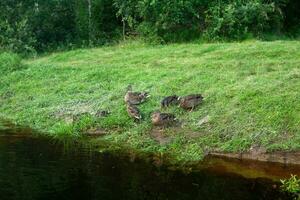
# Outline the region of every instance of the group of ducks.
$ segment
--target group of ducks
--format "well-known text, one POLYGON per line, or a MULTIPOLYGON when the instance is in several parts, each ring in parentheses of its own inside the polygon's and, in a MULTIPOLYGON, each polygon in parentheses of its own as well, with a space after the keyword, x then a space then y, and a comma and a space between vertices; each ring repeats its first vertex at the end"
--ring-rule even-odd
MULTIPOLYGON (((150 97, 149 93, 147 92, 133 92, 131 86, 128 86, 128 89, 126 94, 124 98, 127 108, 128 115, 132 118, 138 121, 142 120, 142 116, 140 111, 137 105, 141 104, 146 101, 146 99, 150 97)), ((203 96, 200 94, 193 94, 181 97, 180 97, 176 95, 168 96, 164 98, 161 102, 161 108, 165 108, 173 105, 174 106, 176 105, 186 110, 190 110, 191 111, 198 105, 203 101, 203 96)), ((163 113, 159 111, 156 111, 151 114, 151 120, 153 125, 157 126, 161 126, 170 125, 176 122, 177 120, 175 115, 171 113, 163 113)))

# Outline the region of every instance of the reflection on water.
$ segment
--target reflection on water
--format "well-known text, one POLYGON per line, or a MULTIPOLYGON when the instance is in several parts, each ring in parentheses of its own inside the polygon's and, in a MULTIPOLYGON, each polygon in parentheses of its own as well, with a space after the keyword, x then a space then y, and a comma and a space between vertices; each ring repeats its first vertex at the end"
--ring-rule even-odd
POLYGON ((22 200, 41 199, 41 200, 78 199, 82 200, 97 199, 109 200, 112 199, 183 199, 254 199, 286 199, 278 190, 275 183, 267 179, 258 178, 246 179, 239 175, 235 175, 231 173, 217 173, 213 170, 209 169, 198 170, 187 174, 177 170, 169 170, 163 166, 159 167, 155 166, 148 161, 141 159, 130 160, 125 156, 118 156, 114 154, 104 153, 92 153, 83 149, 72 151, 65 152, 61 145, 50 142, 46 139, 26 137, 14 136, 10 133, 3 137, 4 132, 15 132, 7 130, 0 132, 0 168, 0 200, 7 200, 18 199, 22 200))

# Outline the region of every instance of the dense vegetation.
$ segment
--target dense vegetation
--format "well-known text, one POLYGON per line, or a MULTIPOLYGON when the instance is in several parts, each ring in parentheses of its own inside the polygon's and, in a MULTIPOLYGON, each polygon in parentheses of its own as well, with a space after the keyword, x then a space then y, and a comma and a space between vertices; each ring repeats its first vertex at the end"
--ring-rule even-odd
POLYGON ((119 144, 126 144, 137 149, 159 152, 168 152, 185 160, 198 159, 207 151, 246 151, 255 146, 264 147, 269 151, 276 150, 300 150, 300 106, 299 102, 300 90, 300 41, 283 41, 267 42, 249 41, 240 43, 186 44, 152 45, 140 43, 121 44, 114 46, 90 49, 81 49, 20 61, 17 55, 1 54, 0 63, 11 63, 7 65, 0 65, 6 72, 0 74, 0 117, 6 118, 20 124, 24 124, 55 136, 82 136, 90 129, 96 127, 108 132, 102 139, 119 144), (187 112, 175 106, 165 110, 175 114, 182 123, 180 127, 159 132, 152 128, 149 115, 160 107, 159 102, 164 96, 173 94, 184 95, 191 93, 202 93, 205 98, 204 103, 193 112, 187 112), (143 122, 135 123, 127 114, 123 99, 128 84, 132 84, 134 89, 138 91, 147 90, 152 95, 140 108, 143 114, 143 122), (106 117, 96 117, 92 115, 99 110, 108 110, 112 113, 106 117), (92 114, 79 117, 76 121, 70 122, 69 116, 87 112, 92 114))
POLYGON ((156 42, 160 43, 185 41, 202 38, 209 40, 240 39, 255 37, 263 38, 265 34, 278 35, 284 34, 295 35, 299 30, 300 17, 298 13, 300 5, 299 0, 142 0, 28 0, 0 0, 0 48, 18 53, 27 54, 61 48, 69 48, 105 44, 116 40, 122 37, 139 36, 150 42, 156 42))

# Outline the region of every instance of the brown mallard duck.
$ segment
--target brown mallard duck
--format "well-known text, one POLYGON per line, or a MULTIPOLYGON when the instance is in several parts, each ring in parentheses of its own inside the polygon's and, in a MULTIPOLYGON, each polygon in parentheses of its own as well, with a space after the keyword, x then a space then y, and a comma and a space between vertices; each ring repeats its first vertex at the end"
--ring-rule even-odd
POLYGON ((177 120, 175 115, 170 113, 162 113, 158 111, 155 111, 151 116, 152 124, 156 126, 165 126, 170 125, 176 122, 177 120))
POLYGON ((203 96, 200 94, 192 94, 187 96, 181 97, 178 98, 180 103, 179 104, 180 107, 187 110, 191 110, 192 111, 195 107, 201 103, 202 103, 203 99, 203 96))
POLYGON ((124 99, 127 104, 133 105, 137 105, 142 103, 150 96, 148 92, 134 92, 132 91, 132 87, 130 86, 128 86, 128 89, 126 94, 124 98, 124 99))
POLYGON ((171 105, 178 105, 179 103, 178 97, 179 98, 177 95, 173 95, 171 96, 165 97, 161 102, 161 106, 162 108, 169 107, 171 105))
POLYGON ((141 120, 142 118, 140 111, 135 105, 127 104, 127 109, 128 115, 132 118, 136 120, 141 120))

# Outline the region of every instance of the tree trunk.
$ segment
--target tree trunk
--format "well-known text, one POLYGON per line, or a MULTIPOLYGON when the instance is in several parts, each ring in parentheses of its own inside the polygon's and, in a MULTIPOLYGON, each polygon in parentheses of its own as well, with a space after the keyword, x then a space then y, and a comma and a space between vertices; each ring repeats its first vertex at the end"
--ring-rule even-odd
POLYGON ((123 29, 123 38, 124 42, 126 38, 125 37, 125 33, 126 29, 125 31, 126 27, 125 21, 124 17, 122 17, 123 29))
POLYGON ((89 39, 88 37, 89 43, 88 41, 89 45, 90 46, 91 46, 92 32, 91 28, 92 29, 91 25, 92 26, 91 22, 92 12, 92 8, 91 1, 93 0, 87 0, 88 6, 88 35, 89 39))

